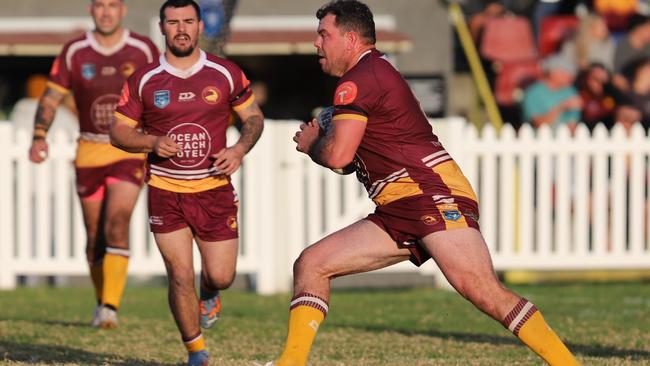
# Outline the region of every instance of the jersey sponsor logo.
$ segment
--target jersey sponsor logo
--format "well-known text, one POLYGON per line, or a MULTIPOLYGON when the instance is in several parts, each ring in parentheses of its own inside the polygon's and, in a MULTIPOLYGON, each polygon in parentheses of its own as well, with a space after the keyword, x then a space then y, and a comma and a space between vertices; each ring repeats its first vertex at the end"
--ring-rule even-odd
POLYGON ((351 81, 347 81, 338 86, 335 92, 334 99, 334 105, 346 105, 352 103, 356 99, 357 95, 357 85, 351 81))
POLYGON ((120 96, 116 94, 105 94, 96 99, 92 104, 90 110, 90 117, 93 124, 99 133, 108 134, 110 126, 114 119, 114 112, 118 103, 120 96))
POLYGON ((91 80, 95 78, 96 74, 95 64, 89 63, 86 63, 82 64, 81 69, 82 77, 86 80, 91 80))
POLYGON ((173 139, 180 147, 180 151, 173 157, 169 160, 175 165, 184 168, 190 168, 198 166, 204 162, 209 155, 211 146, 211 137, 207 130, 201 125, 194 123, 183 123, 169 130, 167 135, 173 139))
POLYGON ((115 67, 111 66, 105 66, 101 68, 101 75, 104 76, 111 76, 115 74, 116 74, 117 71, 115 67))
POLYGON ((421 216, 420 220, 426 225, 434 225, 438 220, 435 216, 428 214, 421 216))
POLYGON ((452 221, 456 221, 461 218, 462 214, 457 210, 447 210, 442 213, 445 220, 452 221))
POLYGON ((209 104, 215 104, 219 101, 220 97, 219 93, 217 88, 213 86, 208 86, 203 89, 202 93, 202 97, 205 102, 209 104))
POLYGON ((168 90, 156 90, 158 91, 154 91, 153 96, 154 104, 157 108, 162 109, 164 109, 170 102, 170 91, 168 90))
POLYGON ((192 92, 182 92, 179 94, 178 101, 180 102, 184 102, 191 101, 195 100, 195 94, 192 92))
POLYGON ((120 66, 120 70, 121 74, 125 77, 129 77, 136 69, 136 65, 134 63, 130 62, 126 62, 120 66))

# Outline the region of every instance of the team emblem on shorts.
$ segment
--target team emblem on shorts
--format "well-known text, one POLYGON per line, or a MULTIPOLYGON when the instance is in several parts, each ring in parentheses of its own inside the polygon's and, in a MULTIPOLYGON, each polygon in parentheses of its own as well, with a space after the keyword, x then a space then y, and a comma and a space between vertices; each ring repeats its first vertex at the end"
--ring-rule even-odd
POLYGON ((213 86, 209 86, 205 88, 204 88, 202 92, 202 97, 205 102, 209 104, 216 104, 219 100, 220 96, 217 88, 213 86))
POLYGON ((236 216, 229 216, 227 220, 227 224, 229 228, 233 231, 237 231, 238 225, 236 216))
POLYGON ((168 90, 159 90, 154 92, 153 97, 154 101, 154 105, 160 109, 164 109, 170 102, 170 91, 168 90))
POLYGON ((434 225, 438 220, 435 216, 427 214, 428 215, 424 215, 419 219, 426 225, 434 225))
POLYGON ((138 168, 134 169, 132 174, 138 181, 142 181, 143 177, 143 172, 142 168, 138 168))
POLYGON ((443 216, 445 219, 446 220, 452 221, 456 221, 461 218, 462 214, 457 210, 446 210, 448 211, 443 211, 443 216))
POLYGON ((95 65, 91 63, 83 63, 81 69, 82 77, 86 80, 92 80, 96 76, 96 72, 95 65))

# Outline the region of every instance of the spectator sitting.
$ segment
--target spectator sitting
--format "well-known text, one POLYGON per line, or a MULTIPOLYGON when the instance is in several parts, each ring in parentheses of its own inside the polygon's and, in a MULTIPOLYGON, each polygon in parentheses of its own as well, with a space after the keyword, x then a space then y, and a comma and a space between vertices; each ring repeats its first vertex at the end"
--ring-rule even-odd
POLYGON ((617 107, 615 120, 617 124, 623 125, 629 136, 630 131, 634 124, 639 123, 641 116, 641 112, 635 107, 629 103, 624 102, 617 107))
POLYGON ((490 19, 504 16, 506 13, 506 8, 502 4, 495 0, 490 0, 485 6, 483 10, 471 16, 470 20, 469 25, 470 32, 476 44, 480 44, 482 32, 485 25, 490 19))
POLYGON ((613 126, 616 107, 616 101, 619 95, 611 82, 610 74, 603 64, 594 63, 584 70, 578 75, 577 82, 578 90, 583 103, 583 108, 581 117, 581 121, 587 125, 591 131, 598 123, 604 123, 609 129, 613 126))
POLYGON ((582 100, 573 85, 576 69, 575 65, 559 55, 553 55, 546 58, 543 63, 544 75, 542 79, 531 85, 525 91, 523 105, 524 120, 538 128, 544 125, 549 125, 553 127, 566 124, 573 130, 580 117, 580 113, 582 106, 582 100))
POLYGON ((605 22, 599 15, 591 14, 581 18, 578 30, 576 35, 566 41, 562 47, 561 54, 568 59, 573 61, 581 70, 588 68, 591 63, 600 63, 610 70, 613 68, 613 63, 615 47, 615 42, 609 31, 605 22))
POLYGON ((621 122, 629 129, 634 122, 641 121, 646 130, 650 125, 650 59, 646 59, 641 61, 640 61, 635 65, 633 78, 631 82, 630 92, 627 94, 628 100, 627 106, 635 109, 639 111, 639 115, 634 120, 632 113, 626 114, 621 116, 621 122))
POLYGON ((614 55, 614 70, 615 74, 613 80, 616 87, 624 91, 628 91, 630 87, 629 81, 630 75, 631 65, 640 60, 650 57, 650 18, 636 13, 630 20, 630 30, 626 37, 619 42, 614 55))

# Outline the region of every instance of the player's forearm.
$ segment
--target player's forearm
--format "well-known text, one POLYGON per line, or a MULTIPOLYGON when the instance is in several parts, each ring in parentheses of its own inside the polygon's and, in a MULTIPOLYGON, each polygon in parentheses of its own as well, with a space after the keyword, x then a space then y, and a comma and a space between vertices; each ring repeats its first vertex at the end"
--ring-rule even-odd
POLYGON ((354 157, 354 151, 348 152, 344 144, 339 143, 335 143, 335 137, 333 134, 329 133, 316 141, 309 150, 309 155, 314 162, 325 167, 333 169, 343 168, 344 167, 351 163, 354 157))
POLYGON ((332 135, 325 135, 314 143, 310 149, 308 154, 313 161, 318 164, 325 167, 330 168, 338 168, 344 166, 344 164, 340 164, 339 160, 336 155, 334 145, 334 139, 332 135))
POLYGON ((56 110, 61 103, 64 96, 65 95, 53 89, 49 88, 48 87, 40 99, 38 105, 34 121, 34 126, 33 139, 44 139, 55 118, 56 110))
POLYGON ((127 125, 118 123, 114 123, 110 130, 109 136, 112 145, 125 151, 133 153, 148 153, 153 151, 156 138, 155 136, 147 135, 127 125))
POLYGON ((254 115, 249 117, 244 121, 240 137, 236 144, 240 146, 244 153, 248 153, 256 143, 259 139, 262 133, 264 126, 263 117, 260 115, 254 115))

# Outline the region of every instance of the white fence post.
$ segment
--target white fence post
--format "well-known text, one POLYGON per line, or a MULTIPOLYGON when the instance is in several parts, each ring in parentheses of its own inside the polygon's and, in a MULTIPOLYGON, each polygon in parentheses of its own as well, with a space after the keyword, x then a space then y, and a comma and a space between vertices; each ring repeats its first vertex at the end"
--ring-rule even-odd
MULTIPOLYGON (((442 143, 457 162, 479 196, 481 204, 481 225, 497 270, 556 270, 650 268, 650 250, 647 246, 650 215, 646 213, 649 199, 647 192, 650 148, 650 139, 640 126, 633 127, 630 137, 619 128, 610 133, 599 125, 592 136, 584 125, 579 125, 573 136, 560 127, 554 136, 548 129, 536 130, 525 124, 517 133, 509 126, 504 127, 499 137, 488 127, 480 137, 475 128, 458 117, 431 123, 442 143)), ((313 163, 303 154, 297 152, 291 139, 298 125, 298 121, 267 121, 264 135, 232 179, 242 199, 241 220, 242 245, 237 270, 255 276, 257 292, 267 294, 290 291, 292 264, 303 248, 344 225, 350 224, 373 210, 373 204, 353 176, 341 177, 313 163)), ((74 190, 72 161, 75 147, 72 134, 51 133, 49 162, 38 167, 27 160, 27 152, 31 139, 29 133, 2 121, 0 125, 0 144, 7 152, 0 157, 0 171, 6 173, 0 180, 0 289, 14 288, 17 275, 85 275, 87 271, 84 252, 85 236, 78 200, 74 190)), ((145 200, 141 197, 134 212, 131 230, 132 264, 129 273, 136 275, 161 275, 165 273, 163 263, 148 231, 145 200)), ((418 269, 405 263, 384 269, 384 273, 409 272, 430 273, 431 264, 418 269)), ((436 280, 446 284, 440 272, 435 270, 436 280)))
POLYGON ((254 253, 257 267, 256 276, 256 289, 259 294, 270 294, 278 292, 277 265, 277 253, 274 240, 276 228, 276 220, 274 216, 275 184, 274 174, 276 165, 273 147, 274 138, 273 127, 269 128, 270 122, 266 122, 265 131, 251 152, 246 157, 243 169, 244 175, 242 179, 243 186, 241 196, 243 207, 243 220, 241 224, 245 233, 244 237, 249 255, 254 253))
MULTIPOLYGON (((15 177, 13 163, 13 158, 15 146, 13 142, 14 137, 13 128, 8 122, 0 122, 0 145, 5 149, 5 153, 0 155, 0 172, 3 172, 3 177, 0 181, 0 289, 13 289, 16 285, 16 277, 12 270, 13 258, 13 248, 15 240, 14 223, 15 216, 14 203, 15 189, 14 191, 15 177)), ((27 155, 27 149, 23 152, 27 155)))

